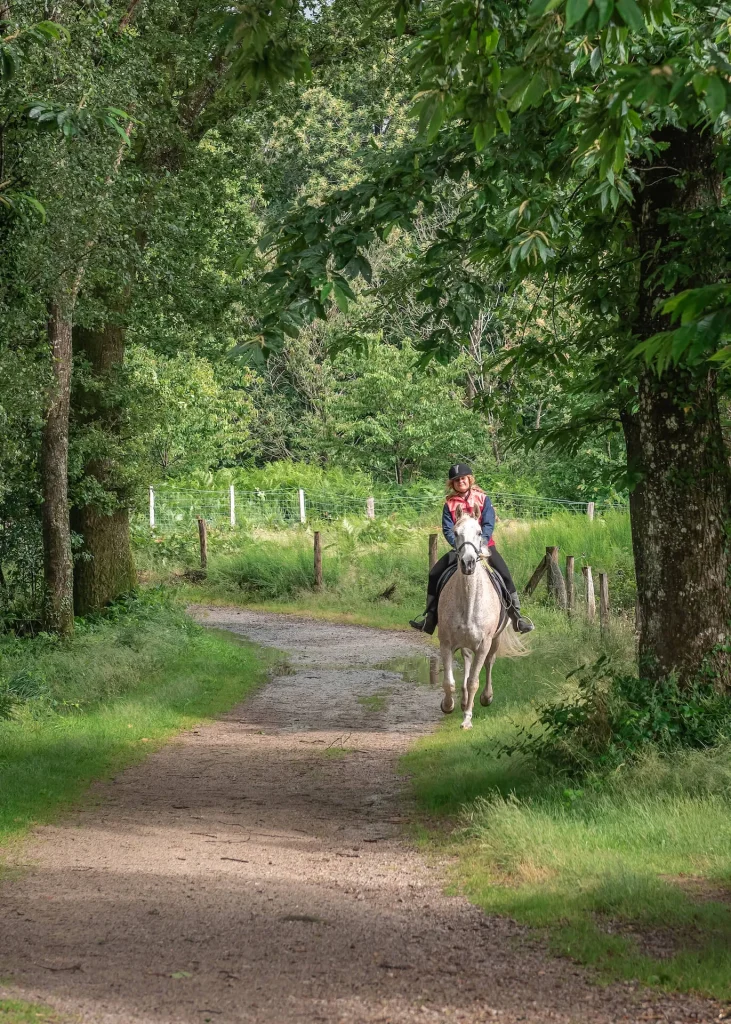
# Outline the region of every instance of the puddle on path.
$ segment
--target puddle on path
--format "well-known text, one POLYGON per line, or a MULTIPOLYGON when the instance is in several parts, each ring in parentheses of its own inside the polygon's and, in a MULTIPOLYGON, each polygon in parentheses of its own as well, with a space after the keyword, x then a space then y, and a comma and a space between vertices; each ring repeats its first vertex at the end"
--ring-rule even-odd
MULTIPOLYGON (((428 686, 441 687, 442 673, 441 660, 437 651, 432 655, 420 655, 397 657, 378 664, 375 668, 401 674, 406 682, 428 686)), ((455 661, 455 680, 461 684, 462 676, 462 667, 461 656, 456 656, 455 661)))

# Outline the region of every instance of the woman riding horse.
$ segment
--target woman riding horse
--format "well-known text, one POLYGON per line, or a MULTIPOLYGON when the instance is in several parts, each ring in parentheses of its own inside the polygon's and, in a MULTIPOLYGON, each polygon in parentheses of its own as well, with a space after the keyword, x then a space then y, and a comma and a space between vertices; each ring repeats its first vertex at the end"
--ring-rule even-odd
MULTIPOLYGON (((478 510, 483 542, 489 549, 490 564, 504 580, 511 603, 507 610, 515 631, 526 634, 535 628, 530 619, 521 615, 520 602, 516 587, 506 563, 497 550, 492 536, 495 524, 495 511, 488 495, 476 486, 470 465, 456 464, 449 468, 447 487, 447 495, 442 514, 442 531, 451 548, 455 546, 454 529, 458 508, 473 515, 473 509, 478 510)), ((445 570, 457 562, 457 553, 452 550, 439 559, 429 573, 426 610, 422 620, 410 620, 410 626, 432 635, 437 627, 438 583, 445 570)))

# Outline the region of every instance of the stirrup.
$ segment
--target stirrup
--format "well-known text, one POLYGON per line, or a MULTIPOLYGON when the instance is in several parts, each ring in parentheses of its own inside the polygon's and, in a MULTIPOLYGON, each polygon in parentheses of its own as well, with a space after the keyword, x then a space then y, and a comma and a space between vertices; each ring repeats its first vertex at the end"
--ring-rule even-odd
POLYGON ((410 620, 409 625, 413 628, 428 635, 433 635, 437 626, 436 615, 427 613, 421 621, 415 620, 410 620))
POLYGON ((523 634, 531 632, 535 629, 535 625, 528 617, 518 615, 513 624, 515 631, 523 634))

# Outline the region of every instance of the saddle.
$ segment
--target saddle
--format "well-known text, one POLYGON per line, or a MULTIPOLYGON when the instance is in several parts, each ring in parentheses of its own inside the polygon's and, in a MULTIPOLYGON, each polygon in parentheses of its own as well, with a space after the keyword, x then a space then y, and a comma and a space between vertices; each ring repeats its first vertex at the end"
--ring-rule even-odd
MULTIPOLYGON (((501 576, 490 566, 488 561, 483 561, 482 563, 495 589, 501 604, 501 612, 499 630, 503 628, 508 617, 508 610, 512 605, 512 601, 508 593, 506 585, 501 576)), ((454 561, 448 565, 438 580, 436 594, 437 609, 440 596, 444 587, 458 569, 458 560, 455 555, 454 561)))

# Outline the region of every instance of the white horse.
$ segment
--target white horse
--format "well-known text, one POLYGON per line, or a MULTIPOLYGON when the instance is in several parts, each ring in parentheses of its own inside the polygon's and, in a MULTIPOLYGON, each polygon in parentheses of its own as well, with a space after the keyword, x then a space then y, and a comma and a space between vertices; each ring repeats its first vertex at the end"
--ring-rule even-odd
POLYGON ((506 620, 501 627, 501 602, 485 567, 479 562, 483 549, 480 523, 476 518, 458 508, 454 532, 458 569, 442 589, 438 605, 438 625, 441 657, 444 669, 442 711, 449 715, 454 709, 455 683, 453 669, 453 654, 461 648, 464 660, 464 677, 461 706, 464 716, 461 728, 472 729, 473 706, 482 667, 486 664, 486 684, 480 696, 480 703, 487 707, 493 700, 491 672, 498 653, 510 655, 523 654, 525 650, 512 629, 505 631, 506 620))

